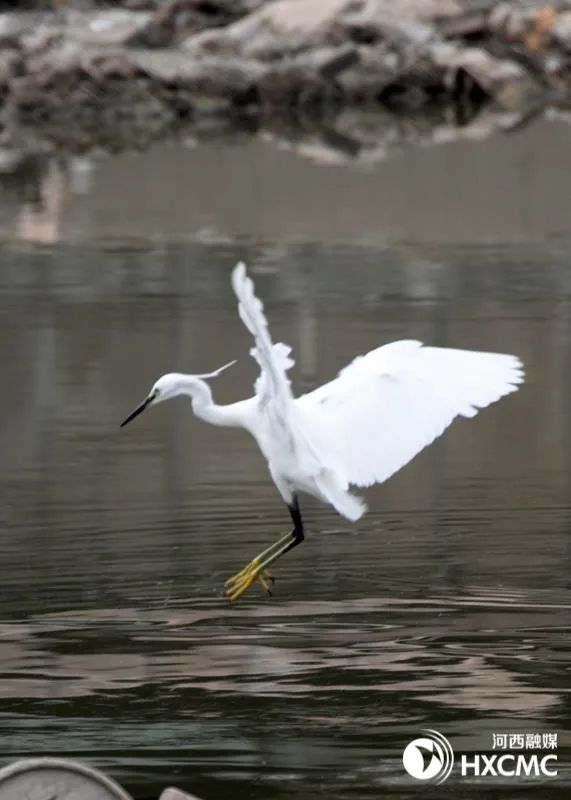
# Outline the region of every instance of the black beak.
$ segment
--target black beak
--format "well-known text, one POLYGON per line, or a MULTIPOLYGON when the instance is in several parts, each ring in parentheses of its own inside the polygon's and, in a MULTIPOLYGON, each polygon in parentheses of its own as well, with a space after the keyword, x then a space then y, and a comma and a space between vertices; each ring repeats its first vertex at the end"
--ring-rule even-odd
POLYGON ((154 399, 154 395, 151 394, 139 405, 132 411, 120 425, 120 427, 124 427, 126 425, 146 409, 154 399))

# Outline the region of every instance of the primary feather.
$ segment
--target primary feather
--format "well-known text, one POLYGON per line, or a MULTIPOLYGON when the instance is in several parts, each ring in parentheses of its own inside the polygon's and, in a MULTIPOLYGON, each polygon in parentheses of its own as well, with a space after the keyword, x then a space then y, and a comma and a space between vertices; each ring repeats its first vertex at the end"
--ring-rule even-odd
POLYGON ((270 461, 269 447, 265 446, 264 439, 272 438, 276 450, 280 449, 291 459, 296 458, 297 438, 293 434, 294 423, 292 419, 293 397, 287 371, 295 362, 288 356, 292 349, 283 343, 273 344, 269 334, 267 321, 263 311, 263 303, 255 296, 253 283, 247 275, 245 265, 240 262, 232 271, 232 285, 238 300, 238 310, 241 319, 254 338, 255 346, 250 352, 260 367, 260 374, 255 385, 255 391, 258 402, 258 412, 264 428, 270 434, 264 437, 261 432, 252 431, 258 440, 260 446, 270 461))
POLYGON ((287 416, 288 403, 292 398, 290 383, 285 372, 295 363, 289 356, 291 348, 283 343, 273 344, 269 335, 267 321, 263 312, 263 303, 255 296, 253 283, 246 273, 246 266, 241 261, 232 271, 232 285, 238 301, 239 316, 254 338, 256 345, 250 352, 260 366, 261 371, 255 387, 256 392, 263 404, 272 403, 287 416))

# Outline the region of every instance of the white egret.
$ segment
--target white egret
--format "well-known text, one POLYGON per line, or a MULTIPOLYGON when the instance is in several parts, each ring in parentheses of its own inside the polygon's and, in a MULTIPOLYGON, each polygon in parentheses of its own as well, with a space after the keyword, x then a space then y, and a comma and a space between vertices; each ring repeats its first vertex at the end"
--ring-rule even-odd
POLYGON ((517 389, 523 378, 522 362, 512 355, 422 346, 422 342, 406 340, 389 343, 355 359, 331 381, 309 393, 295 399, 287 374, 293 363, 288 345, 271 341, 262 305, 242 262, 233 269, 232 282, 241 319, 256 340, 251 354, 261 367, 253 398, 226 405, 216 405, 206 379, 215 377, 229 365, 204 375, 166 374, 155 383, 149 395, 120 425, 125 425, 146 408, 178 395, 189 395, 195 415, 214 425, 243 427, 252 434, 268 463, 270 474, 291 515, 294 528, 226 582, 226 595, 234 600, 257 581, 268 591, 269 565, 304 540, 304 531, 297 493, 304 492, 332 505, 341 515, 355 522, 367 510, 364 501, 349 490, 351 486, 365 487, 385 481, 442 433, 457 416, 472 417, 480 410, 517 389))

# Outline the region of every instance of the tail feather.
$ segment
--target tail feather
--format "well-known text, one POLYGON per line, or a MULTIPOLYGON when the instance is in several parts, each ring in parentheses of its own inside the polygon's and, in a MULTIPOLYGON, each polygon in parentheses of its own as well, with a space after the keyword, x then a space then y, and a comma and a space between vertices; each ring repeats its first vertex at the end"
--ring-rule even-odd
POLYGON ((361 497, 353 494, 346 489, 341 488, 330 471, 323 471, 321 475, 316 478, 316 485, 323 496, 335 509, 340 514, 344 517, 352 521, 360 519, 367 510, 367 505, 361 497))

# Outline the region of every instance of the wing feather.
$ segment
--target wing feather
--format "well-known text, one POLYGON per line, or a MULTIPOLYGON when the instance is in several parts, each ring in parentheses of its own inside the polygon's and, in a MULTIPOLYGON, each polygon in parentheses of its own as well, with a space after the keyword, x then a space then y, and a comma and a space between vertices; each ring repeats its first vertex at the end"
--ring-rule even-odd
POLYGON ((480 410, 516 389, 523 380, 523 367, 516 356, 422 346, 420 342, 407 340, 388 344, 356 359, 332 381, 295 401, 299 423, 324 464, 341 476, 346 485, 366 486, 386 480, 441 434, 457 416, 472 417, 480 410))
POLYGON ((290 358, 291 348, 283 343, 273 344, 270 336, 262 302, 255 296, 253 281, 247 276, 245 264, 238 263, 232 273, 232 285, 238 301, 238 310, 241 319, 254 338, 255 346, 250 352, 260 366, 260 375, 256 382, 255 390, 261 405, 273 414, 284 429, 288 429, 288 414, 293 398, 287 372, 295 362, 290 358))

